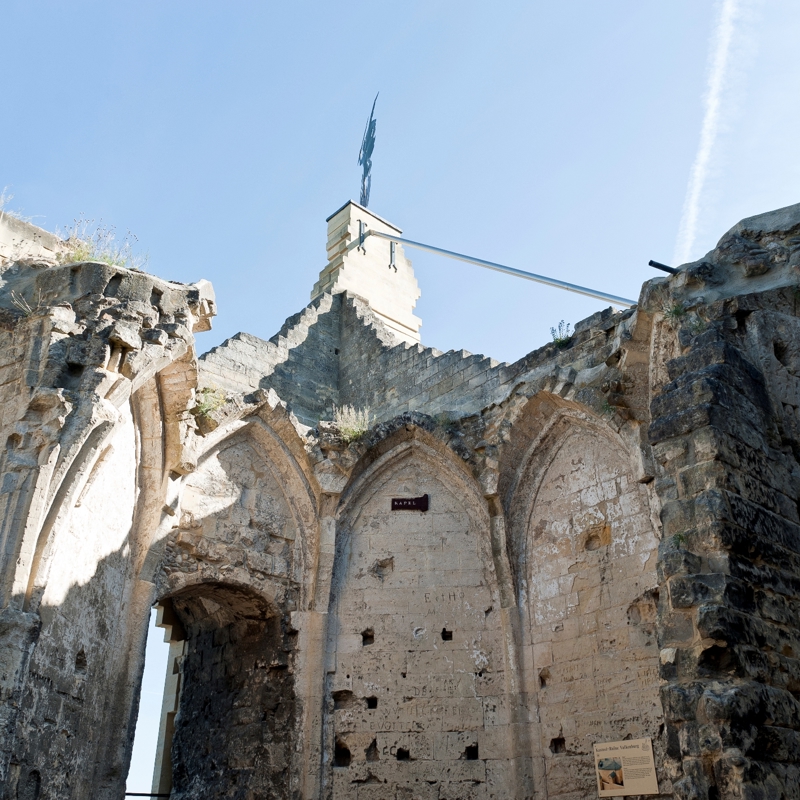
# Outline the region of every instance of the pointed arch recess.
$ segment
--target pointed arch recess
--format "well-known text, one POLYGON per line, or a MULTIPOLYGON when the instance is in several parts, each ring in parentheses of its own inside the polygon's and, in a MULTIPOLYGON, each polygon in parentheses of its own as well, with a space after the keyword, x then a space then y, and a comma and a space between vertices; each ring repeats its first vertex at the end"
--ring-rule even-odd
MULTIPOLYGON (((336 513, 337 531, 327 638, 327 677, 325 693, 336 701, 326 709, 323 727, 324 749, 332 762, 344 751, 352 754, 351 770, 363 768, 373 740, 392 757, 371 762, 368 768, 375 777, 412 791, 424 777, 432 754, 417 749, 425 739, 416 732, 440 730, 444 713, 451 730, 464 731, 463 737, 493 736, 492 754, 476 755, 513 776, 515 731, 503 722, 484 723, 484 694, 495 694, 488 707, 509 702, 507 673, 513 662, 508 652, 511 637, 506 630, 491 545, 489 507, 476 481, 445 445, 422 431, 403 429, 384 442, 380 452, 367 454, 343 493, 336 513), (397 493, 422 493, 431 489, 430 511, 390 511, 390 498, 397 493), (351 702, 356 704, 374 701, 381 713, 378 725, 351 719, 337 703, 351 702), (396 750, 407 748, 409 763, 399 777, 394 763, 396 750), (483 688, 489 681, 495 689, 488 693, 483 688)), ((440 791, 464 797, 477 791, 475 785, 460 784, 464 749, 436 756, 443 775, 440 791)), ((326 769, 322 778, 334 798, 352 796, 326 769)))
MULTIPOLYGON (((290 513, 296 534, 292 550, 292 572, 286 577, 298 593, 299 608, 304 609, 313 595, 314 567, 318 545, 317 496, 306 472, 297 460, 297 448, 286 442, 282 434, 258 415, 243 425, 231 426, 224 436, 215 438, 211 446, 204 449, 200 457, 194 474, 200 473, 211 458, 241 444, 251 448, 278 488, 280 499, 290 513)), ((192 573, 172 573, 166 585, 161 588, 160 594, 168 596, 197 584, 214 582, 218 579, 201 569, 192 573)), ((264 597, 271 603, 277 602, 285 588, 282 582, 266 579, 257 583, 263 583, 264 597)), ((244 573, 235 580, 241 587, 248 583, 248 579, 244 573)), ((191 481, 191 474, 184 482, 191 481)))
POLYGON ((524 588, 527 583, 526 565, 530 556, 528 536, 528 527, 541 483, 548 469, 570 436, 578 430, 582 430, 602 439, 629 465, 631 475, 635 473, 634 465, 635 455, 631 454, 625 439, 601 420, 578 407, 560 402, 542 413, 542 399, 561 401, 549 394, 544 398, 538 396, 528 403, 532 411, 540 414, 540 426, 521 452, 512 474, 505 476, 504 506, 508 521, 510 558, 520 604, 527 603, 524 588))
POLYGON ((658 646, 654 629, 659 585, 655 571, 658 537, 651 520, 647 488, 635 479, 635 457, 620 436, 592 416, 573 408, 560 408, 550 415, 527 447, 508 499, 512 545, 517 573, 520 608, 524 608, 534 653, 532 692, 537 695, 541 728, 538 748, 545 756, 547 791, 556 794, 565 783, 589 795, 595 788, 591 771, 591 742, 652 737, 659 758, 658 730, 663 717, 658 691, 658 646), (552 760, 550 753, 565 752, 569 755, 552 760))
POLYGON ((397 433, 381 444, 379 454, 370 453, 355 465, 350 480, 341 495, 336 514, 337 519, 342 520, 349 516, 351 507, 361 500, 361 495, 377 476, 391 469, 399 460, 403 460, 416 453, 430 461, 438 464, 451 480, 458 484, 470 499, 470 509, 476 516, 476 520, 488 525, 489 516, 487 506, 478 484, 462 461, 444 444, 422 429, 416 428, 411 432, 404 430, 397 433))

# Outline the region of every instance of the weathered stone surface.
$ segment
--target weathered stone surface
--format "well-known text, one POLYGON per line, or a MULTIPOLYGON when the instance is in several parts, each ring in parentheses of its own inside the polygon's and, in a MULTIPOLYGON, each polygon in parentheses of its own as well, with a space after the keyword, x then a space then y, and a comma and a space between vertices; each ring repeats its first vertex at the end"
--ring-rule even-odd
POLYGON ((3 606, 0 621, 0 798, 119 798, 130 755, 148 610, 156 602, 171 645, 153 790, 180 798, 583 799, 597 796, 591 755, 594 742, 652 737, 661 794, 678 798, 797 798, 800 776, 800 325, 798 320, 800 205, 742 221, 703 259, 643 286, 638 307, 619 314, 606 309, 579 323, 566 346, 548 345, 509 365, 461 351, 443 353, 416 343, 416 283, 401 250, 396 258, 403 290, 393 297, 387 242, 374 238, 359 252, 352 203, 331 220, 328 260, 310 304, 268 341, 241 333, 197 359, 191 333, 209 328, 215 300, 207 282, 184 286, 99 263, 54 265, 58 242, 31 231, 31 258, 0 250, 0 433, 7 444, 0 471, 3 606), (341 404, 370 409, 373 425, 360 436, 329 422, 341 404), (392 510, 392 499, 428 496, 428 511, 392 510))

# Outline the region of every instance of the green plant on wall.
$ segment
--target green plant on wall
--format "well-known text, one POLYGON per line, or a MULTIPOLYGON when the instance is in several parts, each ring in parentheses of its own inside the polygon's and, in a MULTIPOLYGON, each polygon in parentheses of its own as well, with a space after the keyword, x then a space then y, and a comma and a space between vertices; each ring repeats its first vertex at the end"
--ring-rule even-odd
POLYGON ((551 327, 551 333, 554 344, 559 348, 564 347, 568 344, 572 337, 571 324, 567 323, 563 320, 561 320, 557 327, 551 327))
POLYGON ((139 271, 147 265, 148 256, 136 254, 134 250, 139 238, 129 231, 122 239, 118 240, 115 227, 103 225, 102 219, 98 224, 93 220, 81 217, 73 221, 72 227, 66 231, 58 230, 58 235, 65 240, 66 247, 60 258, 61 263, 68 263, 84 261, 96 261, 113 266, 118 266, 139 271))
POLYGON ((333 421, 337 427, 343 439, 348 443, 355 441, 361 437, 369 430, 371 423, 371 415, 369 407, 358 409, 351 405, 345 405, 341 407, 334 406, 334 417, 333 421))
POLYGON ((665 318, 669 321, 673 323, 679 322, 687 314, 687 310, 683 303, 679 302, 675 302, 670 304, 665 305, 663 310, 665 318))
POLYGON ((198 391, 196 397, 197 402, 194 411, 199 416, 207 416, 224 405, 227 398, 226 393, 222 390, 216 387, 206 387, 198 391))
POLYGON ((672 540, 673 546, 677 549, 681 548, 685 546, 687 542, 687 536, 683 533, 677 533, 673 535, 672 540))

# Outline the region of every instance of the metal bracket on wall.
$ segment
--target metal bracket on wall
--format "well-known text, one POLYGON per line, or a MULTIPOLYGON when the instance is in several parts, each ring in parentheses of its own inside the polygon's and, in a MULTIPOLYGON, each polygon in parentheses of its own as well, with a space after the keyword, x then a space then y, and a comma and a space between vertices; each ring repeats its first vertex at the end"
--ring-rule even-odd
POLYGON ((357 249, 365 254, 366 252, 364 245, 365 240, 369 233, 367 229, 366 223, 361 220, 358 220, 359 234, 359 244, 357 249))

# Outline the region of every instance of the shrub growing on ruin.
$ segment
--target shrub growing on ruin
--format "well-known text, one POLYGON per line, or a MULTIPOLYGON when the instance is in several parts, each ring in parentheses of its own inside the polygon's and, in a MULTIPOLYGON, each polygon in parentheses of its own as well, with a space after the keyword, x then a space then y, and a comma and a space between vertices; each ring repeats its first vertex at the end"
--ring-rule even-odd
POLYGON ((371 416, 369 407, 358 409, 351 405, 345 405, 341 407, 334 406, 334 422, 344 440, 349 443, 355 441, 365 434, 369 430, 371 423, 371 416))
POLYGON ((226 401, 226 393, 221 389, 214 387, 207 387, 197 391, 197 403, 195 407, 195 413, 199 416, 206 416, 224 405, 226 401))
POLYGON ((117 240, 115 226, 106 226, 101 220, 96 224, 94 220, 81 217, 73 221, 73 226, 66 232, 59 230, 58 235, 65 240, 65 251, 59 258, 61 263, 88 261, 96 261, 110 265, 141 271, 147 265, 148 257, 134 253, 134 248, 139 239, 130 230, 121 240, 117 240))
POLYGON ((666 319, 672 323, 676 323, 686 316, 687 310, 683 303, 676 302, 671 304, 665 305, 663 310, 666 319))
POLYGON ((555 345, 560 348, 564 347, 568 344, 572 337, 571 324, 567 323, 563 320, 558 323, 558 327, 551 327, 551 334, 555 345))

